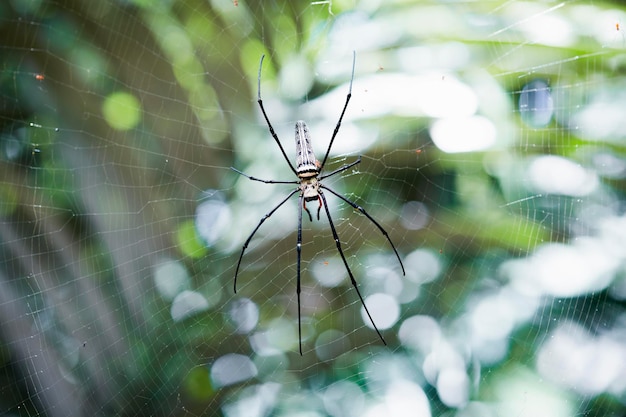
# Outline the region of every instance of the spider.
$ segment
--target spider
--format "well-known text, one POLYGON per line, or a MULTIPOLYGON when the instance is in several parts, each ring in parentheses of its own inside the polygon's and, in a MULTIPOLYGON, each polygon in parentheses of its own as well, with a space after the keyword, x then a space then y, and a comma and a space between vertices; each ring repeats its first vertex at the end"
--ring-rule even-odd
POLYGON ((284 181, 266 180, 250 176, 232 167, 235 172, 251 180, 269 184, 297 184, 296 188, 266 214, 262 218, 244 243, 236 268, 234 280, 234 292, 237 293, 237 277, 244 254, 251 240, 263 223, 270 217, 292 196, 299 192, 298 209, 297 250, 297 289, 299 346, 300 355, 302 355, 302 337, 300 304, 301 284, 302 217, 303 208, 310 220, 314 220, 306 204, 313 201, 318 201, 317 218, 319 222, 321 208, 324 207, 335 243, 353 286, 369 319, 382 342, 386 345, 386 342, 376 325, 365 303, 353 274, 347 262, 334 224, 329 211, 326 198, 323 191, 327 191, 342 200, 367 217, 380 231, 386 238, 394 252, 405 276, 405 270, 399 255, 386 230, 366 212, 364 208, 322 184, 322 180, 347 170, 361 162, 361 157, 352 163, 346 164, 331 172, 322 175, 322 173, 351 97, 352 86, 355 64, 355 53, 353 52, 352 72, 348 92, 344 106, 331 138, 328 148, 321 163, 316 158, 313 152, 309 130, 305 122, 301 120, 296 122, 295 127, 296 155, 296 167, 292 164, 287 156, 277 135, 265 111, 261 97, 261 74, 264 55, 261 56, 258 75, 258 92, 257 101, 272 136, 289 166, 298 179, 290 181, 284 181))

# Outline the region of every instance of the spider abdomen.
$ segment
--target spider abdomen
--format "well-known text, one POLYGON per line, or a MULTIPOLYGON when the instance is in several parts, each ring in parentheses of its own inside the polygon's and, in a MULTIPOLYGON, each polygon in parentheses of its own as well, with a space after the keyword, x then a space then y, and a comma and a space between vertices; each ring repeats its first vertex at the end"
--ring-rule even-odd
POLYGON ((296 169, 298 177, 303 178, 307 178, 317 176, 319 172, 320 163, 316 158, 312 148, 310 135, 308 127, 304 121, 300 120, 296 122, 295 129, 296 152, 297 156, 296 161, 296 169))

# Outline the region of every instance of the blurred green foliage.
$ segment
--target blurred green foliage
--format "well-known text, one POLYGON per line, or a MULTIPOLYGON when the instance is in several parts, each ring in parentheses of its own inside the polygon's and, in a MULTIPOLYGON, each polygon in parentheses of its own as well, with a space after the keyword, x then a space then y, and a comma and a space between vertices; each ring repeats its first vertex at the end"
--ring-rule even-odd
MULTIPOLYGON (((623 217, 625 134, 619 123, 626 99, 623 5, 604 3, 497 2, 467 3, 424 1, 387 2, 101 1, 10 1, 0 6, 0 412, 9 415, 293 415, 298 411, 326 415, 374 415, 374 406, 339 411, 345 398, 382 404, 403 390, 391 382, 411 381, 409 393, 423 394, 432 415, 484 416, 520 412, 536 415, 621 415, 626 393, 617 383, 587 393, 567 384, 570 380, 548 381, 544 388, 522 392, 542 381, 540 353, 561 325, 576 335, 586 329, 593 341, 619 327, 624 318, 623 253, 602 285, 564 296, 545 293, 525 305, 527 294, 508 299, 518 314, 508 328, 499 320, 508 303, 490 317, 504 335, 490 345, 478 336, 484 323, 472 327, 472 314, 501 293, 515 292, 511 270, 549 243, 574 247, 579 237, 613 235, 596 222, 623 217), (304 114, 333 130, 323 112, 330 101, 337 118, 346 93, 348 57, 358 49, 352 119, 362 141, 368 132, 376 139, 356 152, 340 151, 327 166, 333 170, 363 151, 363 164, 331 185, 381 219, 402 254, 437 257, 441 269, 429 279, 417 260, 403 282, 385 267, 390 248, 368 220, 340 206, 336 214, 342 241, 350 242, 348 257, 364 293, 397 291, 402 316, 385 334, 390 346, 378 346, 375 334, 359 317, 360 306, 348 282, 332 289, 309 283, 303 323, 308 354, 297 355, 293 214, 296 206, 285 206, 245 255, 239 295, 260 304, 257 332, 242 331, 233 310, 232 278, 242 242, 285 190, 249 183, 229 169, 232 165, 254 176, 259 168, 271 179, 291 174, 267 131, 256 104, 259 60, 266 53, 262 77, 264 100, 277 131, 291 132, 292 121, 304 114), (409 77, 432 73, 439 83, 461 80, 478 98, 476 113, 492 121, 498 140, 492 148, 463 153, 444 153, 431 136, 434 117, 422 107, 410 115, 390 105, 370 114, 382 95, 373 80, 396 74, 409 77), (559 156, 573 162, 598 181, 591 194, 537 192, 533 164, 541 156, 559 156), (517 106, 525 85, 533 79, 547 80, 554 102, 554 114, 547 126, 529 126, 517 106), (448 398, 444 383, 428 373, 434 357, 446 362, 448 355, 460 360, 467 399, 448 398), (401 330, 411 317, 430 316, 439 327, 430 340, 413 340, 401 330), (409 201, 421 201, 429 211, 426 227, 410 231, 403 209, 409 201), (207 216, 213 228, 204 234, 198 224, 198 207, 209 200, 216 209, 207 216), (158 270, 171 261, 183 267, 157 283, 158 270), (261 345, 274 342, 285 350, 263 355, 261 345), (231 373, 216 375, 220 358, 231 373), (343 398, 330 400, 334 387, 343 398), (263 397, 263 405, 245 403, 263 397), (194 296, 176 299, 186 290, 194 296)), ((337 255, 326 224, 306 222, 305 271, 314 271, 316 262, 332 268, 337 255)), ((399 83, 395 102, 418 102, 409 85, 399 83)))

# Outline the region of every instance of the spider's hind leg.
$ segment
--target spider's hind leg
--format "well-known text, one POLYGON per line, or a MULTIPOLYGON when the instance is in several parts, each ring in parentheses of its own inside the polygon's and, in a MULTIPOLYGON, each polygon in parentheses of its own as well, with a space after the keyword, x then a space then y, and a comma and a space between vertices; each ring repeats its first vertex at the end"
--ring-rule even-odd
POLYGON ((377 333, 380 339, 385 345, 387 344, 381 333, 375 323, 365 303, 362 295, 358 287, 357 283, 344 255, 338 235, 336 229, 332 220, 326 199, 324 194, 320 191, 321 198, 324 202, 324 208, 326 212, 333 237, 335 241, 337 249, 339 253, 350 278, 351 283, 358 296, 365 311, 374 329, 377 333))

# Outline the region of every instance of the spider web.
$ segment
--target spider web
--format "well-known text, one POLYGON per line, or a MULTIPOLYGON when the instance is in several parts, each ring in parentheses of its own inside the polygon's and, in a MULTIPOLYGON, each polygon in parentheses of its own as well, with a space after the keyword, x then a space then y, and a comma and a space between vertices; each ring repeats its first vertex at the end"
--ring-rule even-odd
POLYGON ((264 416, 269 415, 392 416, 623 415, 626 401, 625 301, 626 218, 624 214, 625 142, 625 12, 619 2, 335 2, 139 1, 12 1, 0 6, 0 173, 0 410, 7 415, 185 415, 264 416), (293 197, 260 226, 243 256, 235 295, 233 278, 242 246, 262 218, 296 186, 263 184, 238 175, 231 166, 258 178, 290 181, 295 177, 271 137, 256 103, 259 58, 265 53, 261 84, 265 108, 289 158, 295 163, 294 122, 307 120, 317 158, 323 158, 348 92, 353 50, 357 55, 351 100, 325 169, 327 173, 361 157, 363 162, 323 183, 363 208, 385 228, 401 255, 406 277, 384 235, 364 216, 327 191, 328 206, 349 265, 387 346, 383 345, 365 314, 337 250, 323 209, 319 221, 303 217, 302 302, 303 356, 299 356, 296 286, 297 197, 293 197))

